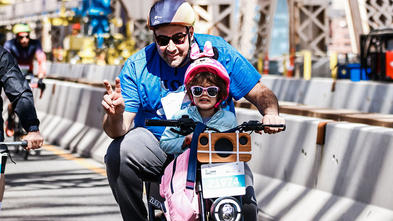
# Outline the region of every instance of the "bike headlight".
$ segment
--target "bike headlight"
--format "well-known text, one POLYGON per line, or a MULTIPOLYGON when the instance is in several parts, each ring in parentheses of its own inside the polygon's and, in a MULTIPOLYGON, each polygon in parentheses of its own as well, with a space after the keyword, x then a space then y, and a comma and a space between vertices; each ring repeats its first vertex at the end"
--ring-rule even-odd
POLYGON ((238 200, 233 197, 223 197, 216 199, 212 205, 211 209, 211 213, 214 220, 217 221, 238 221, 240 220, 242 211, 241 210, 241 206, 238 200))

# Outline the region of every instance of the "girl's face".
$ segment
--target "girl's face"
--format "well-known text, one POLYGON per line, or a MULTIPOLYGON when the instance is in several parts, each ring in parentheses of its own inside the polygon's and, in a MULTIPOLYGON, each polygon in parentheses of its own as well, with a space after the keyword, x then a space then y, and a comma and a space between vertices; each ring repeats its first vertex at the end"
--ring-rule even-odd
MULTIPOLYGON (((213 97, 209 96, 207 90, 203 90, 202 95, 198 97, 194 96, 193 95, 193 100, 196 106, 201 110, 209 110, 214 109, 214 107, 217 102, 217 96, 213 97)), ((203 83, 195 86, 200 86, 206 88, 212 86, 216 86, 212 84, 207 82, 205 82, 203 83)))

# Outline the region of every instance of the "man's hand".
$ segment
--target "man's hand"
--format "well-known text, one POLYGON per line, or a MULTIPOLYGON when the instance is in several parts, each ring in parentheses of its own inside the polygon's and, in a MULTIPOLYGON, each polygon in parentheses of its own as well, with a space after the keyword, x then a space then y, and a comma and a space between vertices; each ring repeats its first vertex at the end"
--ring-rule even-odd
POLYGON ((103 98, 102 103, 102 105, 104 109, 108 115, 117 115, 119 116, 123 114, 125 107, 124 99, 123 98, 121 94, 120 79, 117 77, 115 81, 115 88, 113 91, 110 83, 106 80, 104 80, 104 84, 106 88, 106 93, 103 98))
MULTIPOLYGON (((280 125, 279 124, 285 125, 285 121, 284 118, 280 117, 279 115, 267 114, 263 116, 262 123, 264 124, 280 125)), ((265 127, 264 130, 265 133, 272 134, 277 133, 283 131, 284 128, 274 127, 265 127)))
POLYGON ((115 87, 114 91, 109 83, 105 79, 104 84, 106 88, 106 93, 103 98, 102 105, 106 113, 103 120, 103 126, 104 130, 109 137, 114 138, 122 136, 130 130, 133 121, 137 113, 129 112, 125 111, 125 103, 123 98, 121 94, 120 79, 116 77, 115 83, 115 87))
POLYGON ((25 149, 27 150, 36 149, 40 148, 43 144, 44 140, 42 136, 39 131, 36 131, 32 132, 28 132, 28 134, 23 137, 23 140, 26 140, 28 143, 27 147, 25 149))

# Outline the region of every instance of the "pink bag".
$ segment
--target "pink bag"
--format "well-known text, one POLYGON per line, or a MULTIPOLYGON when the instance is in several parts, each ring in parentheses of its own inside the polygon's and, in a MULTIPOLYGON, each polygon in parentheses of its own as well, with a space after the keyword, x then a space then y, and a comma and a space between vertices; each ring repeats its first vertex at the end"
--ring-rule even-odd
POLYGON ((160 190, 160 194, 165 200, 165 216, 168 221, 190 221, 197 220, 199 215, 199 211, 198 198, 195 192, 195 188, 191 190, 186 188, 187 172, 189 159, 190 149, 188 149, 173 160, 165 169, 164 174, 161 179, 160 190))

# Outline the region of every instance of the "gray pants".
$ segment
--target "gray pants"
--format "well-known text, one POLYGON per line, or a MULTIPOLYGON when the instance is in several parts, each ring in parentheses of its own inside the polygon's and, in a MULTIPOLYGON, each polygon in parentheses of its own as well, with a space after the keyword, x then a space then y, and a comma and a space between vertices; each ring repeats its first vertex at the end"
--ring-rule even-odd
MULTIPOLYGON (((143 199, 143 181, 159 182, 166 165, 169 163, 168 157, 159 146, 159 142, 151 132, 144 128, 135 128, 122 137, 115 139, 110 145, 105 156, 105 160, 109 184, 112 190, 114 196, 120 208, 123 219, 129 221, 135 220, 136 221, 147 220, 147 213, 143 199)), ((256 220, 257 209, 254 191, 252 187, 252 172, 246 164, 246 178, 247 192, 243 199, 244 211, 253 218, 245 218, 245 220, 256 220)))

